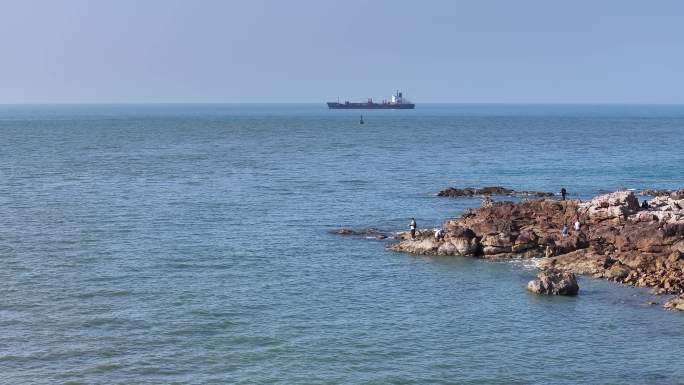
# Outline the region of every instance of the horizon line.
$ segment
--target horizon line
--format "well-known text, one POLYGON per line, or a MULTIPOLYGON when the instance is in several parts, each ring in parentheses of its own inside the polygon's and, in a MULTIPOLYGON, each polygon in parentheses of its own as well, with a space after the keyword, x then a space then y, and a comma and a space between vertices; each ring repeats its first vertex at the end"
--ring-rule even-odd
MULTIPOLYGON (((71 102, 0 102, 0 106, 64 106, 87 105, 97 106, 130 105, 325 105, 326 102, 275 102, 271 101, 259 102, 223 102, 219 101, 205 102, 187 102, 141 101, 124 102, 106 101, 98 101, 94 102, 82 101, 75 101, 71 102)), ((417 107, 420 105, 519 105, 517 106, 532 105, 565 106, 670 106, 684 106, 684 102, 679 103, 667 102, 669 103, 647 102, 436 102, 425 102, 415 103, 417 107)))

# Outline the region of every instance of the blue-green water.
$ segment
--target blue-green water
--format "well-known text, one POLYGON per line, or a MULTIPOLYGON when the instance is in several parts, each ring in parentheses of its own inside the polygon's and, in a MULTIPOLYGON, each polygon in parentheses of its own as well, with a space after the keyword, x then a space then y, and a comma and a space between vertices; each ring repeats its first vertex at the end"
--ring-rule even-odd
POLYGON ((320 105, 267 106, 155 105, 151 106, 0 106, 0 384, 46 383, 427 384, 623 384, 684 383, 684 316, 645 304, 654 298, 646 291, 584 278, 577 298, 536 297, 524 291, 535 270, 525 262, 490 262, 472 259, 415 257, 386 251, 382 242, 335 236, 327 231, 341 227, 378 227, 390 231, 405 230, 411 215, 424 227, 440 224, 478 201, 436 198, 433 193, 447 186, 503 185, 517 189, 558 191, 564 185, 574 197, 586 198, 604 189, 684 186, 684 106, 539 106, 419 105, 416 111, 367 111, 362 127, 357 112, 329 111, 320 105))

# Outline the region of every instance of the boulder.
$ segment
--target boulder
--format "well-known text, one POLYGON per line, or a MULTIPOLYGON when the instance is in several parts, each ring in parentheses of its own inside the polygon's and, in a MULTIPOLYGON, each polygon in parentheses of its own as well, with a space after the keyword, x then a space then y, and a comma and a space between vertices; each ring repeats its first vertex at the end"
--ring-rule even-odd
POLYGON ((629 191, 620 191, 616 192, 600 195, 587 202, 583 203, 579 205, 579 213, 583 214, 586 220, 597 222, 607 220, 624 220, 627 216, 639 211, 639 203, 633 192, 629 191))
POLYGON ((513 243, 509 234, 503 233, 498 233, 494 234, 488 234, 483 237, 480 242, 482 246, 483 254, 488 255, 492 255, 506 253, 510 253, 512 250, 513 243))
POLYGON ((529 229, 525 229, 519 233, 519 234, 516 238, 514 243, 512 247, 512 252, 517 253, 526 251, 540 247, 537 241, 538 238, 535 232, 529 229))
POLYGON ((393 245, 389 247, 390 250, 415 254, 432 254, 437 255, 440 247, 441 243, 435 240, 433 236, 426 236, 413 240, 409 239, 393 245))
POLYGON ((548 295, 565 295, 569 296, 578 294, 579 288, 574 273, 557 270, 545 270, 540 272, 539 272, 536 279, 529 282, 526 288, 530 291, 537 294, 548 295))
POLYGON ((612 264, 609 268, 604 271, 603 277, 610 280, 621 282, 630 275, 631 269, 627 266, 619 262, 612 264))
POLYGON ((666 309, 671 310, 675 310, 684 311, 684 295, 680 295, 678 296, 673 298, 666 302, 663 307, 666 309))
POLYGON ((439 247, 438 254, 443 255, 475 256, 479 253, 480 245, 477 238, 457 237, 447 237, 439 247))

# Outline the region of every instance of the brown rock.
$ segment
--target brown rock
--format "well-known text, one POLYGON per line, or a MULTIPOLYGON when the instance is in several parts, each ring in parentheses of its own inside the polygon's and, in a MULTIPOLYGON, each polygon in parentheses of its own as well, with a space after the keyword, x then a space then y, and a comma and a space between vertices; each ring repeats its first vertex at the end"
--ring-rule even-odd
POLYGON ((527 287, 529 291, 539 294, 550 295, 577 295, 579 288, 575 276, 573 273, 556 270, 546 270, 538 273, 537 278, 529 282, 527 287))
POLYGON ((513 242, 512 244, 511 236, 505 233, 498 233, 496 234, 488 234, 483 237, 480 242, 482 246, 483 252, 486 255, 492 255, 504 253, 510 253, 512 250, 513 242))
POLYGON ((633 192, 621 191, 598 196, 587 202, 539 199, 510 202, 503 201, 484 207, 466 210, 461 217, 447 222, 443 227, 445 234, 443 242, 435 242, 432 232, 420 233, 415 241, 398 234, 399 243, 391 246, 392 250, 419 254, 468 255, 490 258, 529 257, 545 257, 538 262, 541 269, 558 269, 579 274, 583 274, 650 288, 663 292, 681 294, 684 287, 684 208, 684 199, 681 203, 670 195, 652 198, 648 209, 640 209, 633 192), (580 232, 573 231, 573 222, 579 218, 581 226, 580 232), (562 236, 561 230, 565 223, 570 229, 569 236, 562 236))
POLYGON ((666 309, 671 310, 675 310, 684 311, 684 295, 680 295, 678 296, 673 298, 666 302, 663 307, 666 309))
POLYGON ((628 277, 631 272, 629 267, 619 262, 613 264, 604 272, 603 277, 610 280, 619 281, 624 281, 628 277))

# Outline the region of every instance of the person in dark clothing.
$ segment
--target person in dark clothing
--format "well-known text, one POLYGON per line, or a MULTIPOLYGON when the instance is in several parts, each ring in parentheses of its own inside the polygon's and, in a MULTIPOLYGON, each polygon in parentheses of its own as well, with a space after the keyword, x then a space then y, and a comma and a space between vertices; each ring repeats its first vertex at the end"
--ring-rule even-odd
POLYGON ((641 208, 644 209, 648 209, 649 207, 648 201, 646 200, 644 200, 641 205, 641 208))
POLYGON ((411 221, 409 225, 410 229, 411 237, 413 239, 415 239, 416 228, 417 226, 415 219, 416 218, 411 218, 411 221))
POLYGON ((561 194, 561 200, 563 200, 563 202, 566 198, 567 192, 565 188, 561 188, 560 192, 561 194))

